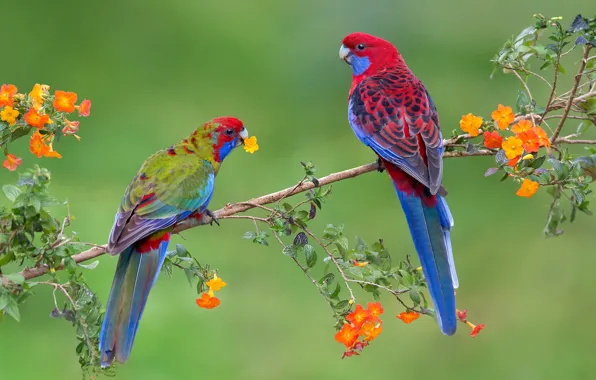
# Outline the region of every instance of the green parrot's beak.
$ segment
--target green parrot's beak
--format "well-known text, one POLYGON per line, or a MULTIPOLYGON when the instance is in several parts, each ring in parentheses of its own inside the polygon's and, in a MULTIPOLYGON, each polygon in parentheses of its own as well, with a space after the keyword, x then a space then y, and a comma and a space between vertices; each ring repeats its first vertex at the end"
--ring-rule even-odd
POLYGON ((243 128, 241 132, 239 134, 240 139, 239 140, 237 144, 237 146, 243 145, 244 144, 244 140, 248 138, 249 136, 248 132, 246 128, 243 128))

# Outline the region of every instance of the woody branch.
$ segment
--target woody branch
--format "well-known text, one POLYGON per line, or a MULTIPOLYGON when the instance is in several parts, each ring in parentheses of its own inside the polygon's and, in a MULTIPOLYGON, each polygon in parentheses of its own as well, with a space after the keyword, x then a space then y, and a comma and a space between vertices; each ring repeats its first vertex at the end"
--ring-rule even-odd
MULTIPOLYGON (((254 208, 258 208, 307 191, 316 187, 313 182, 300 181, 297 185, 282 190, 241 202, 229 204, 214 212, 216 219, 232 219, 235 215, 254 208)), ((377 163, 371 163, 334 173, 318 179, 318 187, 360 176, 377 170, 377 163)), ((191 218, 177 224, 172 232, 178 234, 188 229, 213 222, 212 218, 203 214, 198 218, 191 218)), ((72 256, 76 264, 87 261, 105 254, 107 245, 96 245, 87 250, 72 256)), ((478 156, 491 156, 496 154, 498 150, 486 149, 469 152, 458 150, 445 152, 444 157, 448 158, 478 156)), ((51 270, 46 264, 25 269, 19 273, 27 280, 41 276, 51 270)), ((444 147, 461 147, 456 142, 463 140, 467 140, 472 137, 468 134, 463 134, 444 140, 444 147)), ((586 140, 573 140, 571 135, 564 138, 560 138, 552 144, 571 144, 575 143, 596 144, 596 141, 586 140)), ((3 285, 9 284, 11 281, 1 276, 3 285)), ((62 263, 53 270, 64 270, 64 263, 62 263)))

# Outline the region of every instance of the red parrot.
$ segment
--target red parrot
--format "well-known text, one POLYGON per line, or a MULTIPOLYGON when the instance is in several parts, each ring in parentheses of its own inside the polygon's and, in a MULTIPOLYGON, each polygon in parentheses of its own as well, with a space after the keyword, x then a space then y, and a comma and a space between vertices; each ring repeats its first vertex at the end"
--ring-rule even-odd
POLYGON ((385 169, 390 176, 405 214, 413 241, 419 257, 436 313, 437 321, 442 332, 447 335, 454 335, 456 328, 455 289, 458 285, 450 239, 450 232, 453 225, 453 219, 444 197, 447 193, 442 186, 442 158, 444 150, 437 111, 432 99, 420 80, 413 74, 396 48, 388 41, 363 33, 352 33, 344 38, 339 52, 340 58, 352 66, 353 76, 349 94, 348 115, 349 123, 358 138, 378 155, 379 171, 385 169))

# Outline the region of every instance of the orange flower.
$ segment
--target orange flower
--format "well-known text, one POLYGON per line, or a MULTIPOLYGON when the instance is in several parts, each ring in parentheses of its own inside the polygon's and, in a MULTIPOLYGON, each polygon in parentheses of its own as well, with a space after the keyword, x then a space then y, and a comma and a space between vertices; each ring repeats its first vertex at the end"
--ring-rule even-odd
POLYGON ((516 134, 522 133, 531 129, 532 129, 533 126, 530 120, 522 120, 516 124, 512 126, 511 131, 516 134))
POLYGON ((14 104, 14 100, 13 98, 16 94, 18 90, 17 87, 11 84, 3 84, 0 88, 0 107, 5 106, 11 106, 11 108, 14 104))
POLYGON ((354 260, 352 262, 354 266, 359 267, 364 267, 370 263, 367 261, 361 262, 354 260))
POLYGON ((397 318, 402 320, 404 323, 408 324, 414 321, 419 318, 420 314, 420 313, 412 311, 406 311, 408 312, 403 312, 398 315, 397 314, 397 318))
POLYGON ((31 153, 40 158, 50 152, 50 147, 44 142, 41 134, 37 131, 31 136, 30 143, 30 149, 31 153))
POLYGON ((493 149, 500 149, 502 144, 503 138, 497 131, 491 132, 486 131, 485 133, 484 131, 484 145, 486 148, 493 149))
POLYGON ((476 337, 485 326, 485 324, 483 324, 475 325, 469 322, 467 323, 472 329, 472 331, 470 335, 472 337, 476 337))
POLYGON ((51 158, 62 158, 62 157, 58 152, 54 151, 52 146, 50 144, 48 152, 44 154, 44 157, 51 158))
POLYGON ((364 323, 371 318, 371 314, 368 310, 362 309, 364 308, 360 305, 356 305, 355 310, 346 317, 347 320, 354 326, 359 328, 364 323))
POLYGON ((17 167, 21 165, 22 161, 22 159, 18 157, 13 154, 8 154, 2 164, 2 166, 10 171, 14 171, 18 168, 17 167))
POLYGON ((520 188, 516 193, 516 195, 529 198, 533 196, 537 191, 540 185, 536 182, 528 179, 524 179, 520 188))
POLYGON ((507 165, 511 167, 515 167, 519 161, 521 157, 522 156, 517 156, 508 161, 507 165))
POLYGON ((19 111, 18 111, 14 109, 10 106, 5 106, 0 113, 0 118, 1 120, 6 122, 10 125, 12 125, 16 123, 16 119, 17 119, 19 115, 19 111))
POLYGON ((43 128, 45 124, 49 122, 49 116, 47 115, 41 115, 33 108, 31 108, 24 116, 25 121, 31 126, 39 129, 43 128))
POLYGON ((49 85, 41 85, 36 83, 33 88, 29 95, 31 99, 33 108, 38 111, 43 106, 44 98, 48 95, 49 91, 49 85))
POLYGON ((378 319, 378 318, 384 311, 380 302, 376 302, 376 303, 369 302, 368 305, 368 310, 370 314, 374 319, 378 319))
POLYGON ((196 302, 199 307, 208 309, 212 309, 220 305, 220 300, 217 298, 207 293, 203 293, 200 298, 196 298, 196 302))
POLYGON ((360 330, 360 335, 365 335, 364 340, 367 341, 371 341, 375 339, 382 331, 383 329, 381 323, 374 324, 372 323, 365 323, 360 330))
POLYGON ((90 114, 91 104, 90 100, 85 99, 85 100, 81 102, 81 103, 78 107, 78 112, 79 116, 86 117, 88 117, 90 114))
POLYGON ((551 143, 546 133, 541 127, 537 126, 531 129, 538 135, 539 141, 540 146, 546 147, 550 147, 551 143))
POLYGON ((497 122, 498 126, 501 130, 505 129, 514 121, 515 117, 513 113, 512 108, 508 106, 507 107, 499 104, 497 110, 493 111, 491 115, 492 119, 497 122))
POLYGON ((519 139, 521 139, 523 143, 522 146, 526 152, 538 152, 539 146, 540 148, 539 138, 535 131, 534 132, 532 129, 522 132, 517 135, 519 139))
POLYGON ((61 132, 65 135, 72 135, 76 134, 79 130, 79 121, 69 121, 68 119, 64 118, 65 125, 61 132))
POLYGON ((481 127, 483 121, 481 117, 476 116, 471 113, 466 115, 462 115, 460 122, 460 127, 463 131, 468 133, 473 137, 478 136, 480 127, 481 127))
POLYGON ((69 113, 73 112, 75 109, 75 105, 77 98, 77 94, 73 92, 68 92, 57 90, 55 93, 55 99, 53 105, 56 111, 61 111, 69 113))
POLYGON ((212 291, 219 291, 219 290, 227 285, 228 284, 224 282, 221 280, 222 279, 217 277, 217 274, 214 274, 214 278, 205 283, 212 291))
POLYGON ((343 325, 341 330, 336 333, 335 338, 336 341, 343 344, 350 349, 358 339, 359 335, 359 328, 354 327, 347 323, 343 325))
POLYGON ((502 148, 504 149, 506 157, 509 159, 512 159, 522 154, 523 152, 523 146, 522 148, 523 141, 517 137, 511 136, 504 140, 502 144, 502 148))

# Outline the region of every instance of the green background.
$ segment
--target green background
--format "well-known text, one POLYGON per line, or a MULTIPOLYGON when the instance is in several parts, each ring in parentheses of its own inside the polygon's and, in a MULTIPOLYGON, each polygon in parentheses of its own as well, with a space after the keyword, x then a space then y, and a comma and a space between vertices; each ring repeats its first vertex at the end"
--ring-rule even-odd
MULTIPOLYGON (((122 193, 143 160, 155 151, 181 139, 202 122, 219 115, 239 116, 262 148, 253 156, 238 150, 229 157, 218 179, 211 209, 293 185, 303 172, 298 161, 313 160, 320 176, 373 161, 373 154, 356 140, 346 121, 346 106, 351 70, 336 56, 343 36, 354 31, 365 31, 392 40, 435 99, 445 135, 450 135, 464 112, 487 115, 500 103, 514 105, 518 86, 513 77, 498 73, 492 81, 490 60, 506 39, 533 23, 532 13, 563 17, 566 26, 577 13, 594 14, 594 1, 431 1, 427 2, 387 1, 117 1, 3 1, 0 10, 1 42, 0 81, 27 91, 38 81, 92 100, 92 115, 81 122, 81 142, 64 138, 56 148, 64 157, 60 160, 38 159, 28 153, 25 139, 10 149, 24 158, 23 168, 38 162, 53 171, 53 193, 72 202, 73 228, 85 242, 105 243, 122 193)), ((130 361, 118 369, 118 379, 377 379, 404 378, 471 379, 526 379, 587 378, 594 372, 594 252, 594 218, 583 215, 556 240, 541 236, 550 197, 542 189, 533 199, 515 197, 516 184, 482 176, 493 158, 447 159, 443 180, 456 224, 452 237, 461 286, 458 292, 458 306, 469 309, 470 319, 488 326, 476 340, 463 324, 455 337, 444 337, 429 317, 406 326, 394 316, 402 310, 385 296, 384 331, 362 356, 341 360, 342 346, 335 342, 329 307, 297 267, 273 243, 268 249, 240 238, 253 225, 247 221, 224 221, 221 227, 205 227, 186 231, 184 245, 201 260, 214 266, 229 285, 220 293, 221 307, 208 311, 196 307, 195 294, 181 272, 157 282, 146 308, 130 361)), ((52 307, 51 290, 41 290, 22 307, 20 324, 6 318, 0 325, 0 376, 4 379, 76 379, 81 376, 74 351, 74 332, 68 322, 48 318, 52 307)), ((333 193, 312 227, 320 234, 325 223, 344 223, 352 243, 356 233, 371 243, 381 236, 397 259, 415 253, 398 200, 386 175, 373 173, 333 185, 333 193)), ((107 299, 116 259, 102 255, 99 267, 86 276, 103 301, 107 299)), ((14 183, 17 174, 0 171, 1 183, 14 183)), ((534 82, 537 97, 544 98, 544 88, 534 82)), ((358 302, 368 302, 368 295, 357 294, 358 302)))

